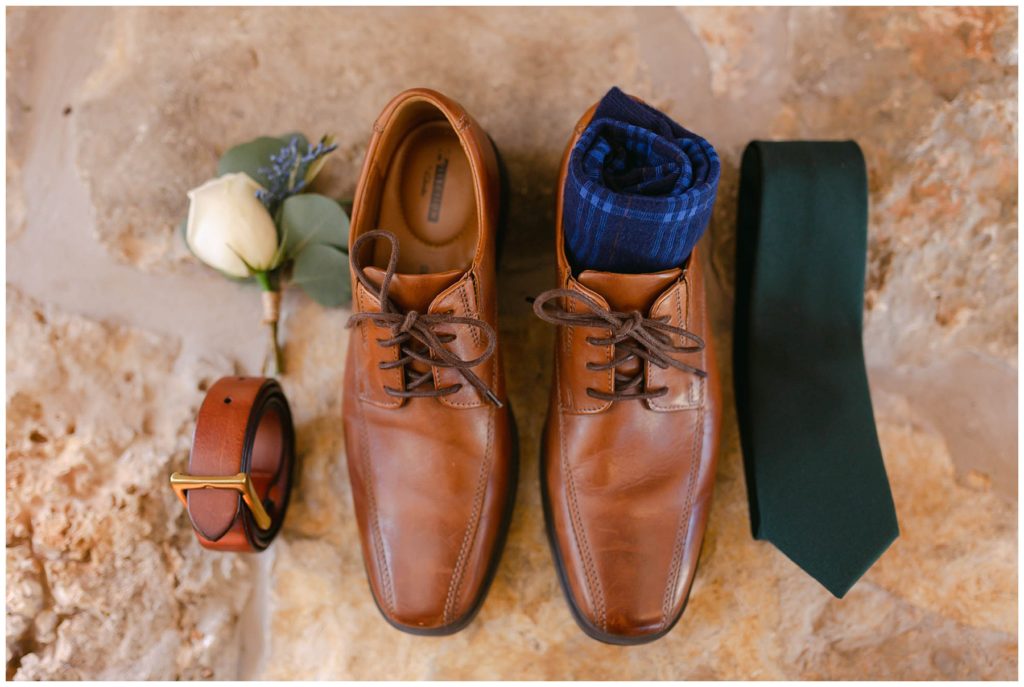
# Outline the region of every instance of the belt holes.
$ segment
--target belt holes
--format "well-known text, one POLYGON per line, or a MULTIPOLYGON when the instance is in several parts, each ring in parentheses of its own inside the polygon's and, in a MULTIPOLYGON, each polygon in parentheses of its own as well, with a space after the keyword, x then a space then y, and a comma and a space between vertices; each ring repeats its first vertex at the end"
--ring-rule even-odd
POLYGON ((224 399, 224 403, 226 404, 230 404, 232 401, 231 397, 227 397, 224 399))

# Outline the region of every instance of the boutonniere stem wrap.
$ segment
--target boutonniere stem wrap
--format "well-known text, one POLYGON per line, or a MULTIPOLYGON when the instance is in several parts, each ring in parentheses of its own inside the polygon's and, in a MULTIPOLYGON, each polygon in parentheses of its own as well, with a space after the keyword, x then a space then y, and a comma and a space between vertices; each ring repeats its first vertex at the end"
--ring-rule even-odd
POLYGON ((186 243, 196 258, 234 280, 253 281, 261 286, 263 323, 269 328, 271 347, 262 371, 272 374, 284 373, 284 359, 278 336, 282 290, 290 284, 298 285, 319 304, 332 308, 347 303, 350 295, 347 253, 348 217, 339 201, 315 192, 315 181, 329 154, 336 149, 331 136, 324 136, 314 145, 299 133, 278 137, 262 137, 227 150, 218 165, 218 176, 189 192, 189 212, 184 228, 186 243))
MULTIPOLYGON (((276 374, 284 373, 283 353, 279 343, 278 328, 280 317, 281 291, 272 288, 264 272, 263 279, 258 279, 264 289, 262 293, 263 324, 269 327, 272 362, 276 374)), ((264 368, 268 367, 265 363, 264 368)))

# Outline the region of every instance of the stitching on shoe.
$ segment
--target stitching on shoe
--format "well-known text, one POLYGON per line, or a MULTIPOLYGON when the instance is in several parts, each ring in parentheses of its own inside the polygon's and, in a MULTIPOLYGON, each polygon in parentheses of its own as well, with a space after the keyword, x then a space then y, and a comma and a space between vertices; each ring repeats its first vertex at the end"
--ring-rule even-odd
POLYGON ((360 411, 359 415, 360 433, 362 448, 360 459, 362 463, 370 513, 371 529, 378 569, 380 570, 385 594, 385 604, 390 612, 394 613, 394 598, 389 565, 383 550, 373 479, 369 464, 368 435, 364 416, 360 411))
MULTIPOLYGON (((360 387, 359 398, 375 406, 392 409, 397 408, 402 404, 400 399, 382 401, 372 396, 368 387, 361 384, 360 387)), ((362 339, 364 348, 371 363, 372 361, 371 348, 367 328, 361 324, 357 327, 360 332, 362 339)), ((366 298, 363 288, 361 284, 357 284, 356 291, 356 300, 358 307, 358 312, 366 311, 366 298)), ((393 361, 398 359, 398 350, 392 350, 390 356, 384 360, 393 361)))
MULTIPOLYGON (((461 394, 456 394, 449 398, 444 398, 443 402, 451 407, 468 408, 480 407, 484 401, 477 399, 473 399, 466 401, 458 401, 453 398, 461 394)), ((465 317, 474 316, 479 314, 479 307, 475 310, 471 312, 465 289, 464 282, 457 290, 463 305, 465 317)), ((475 327, 471 327, 470 330, 474 340, 474 344, 481 346, 483 345, 478 336, 480 336, 475 327)), ((476 288, 476 282, 471 272, 470 279, 474 285, 474 292, 477 304, 480 304, 480 298, 476 288)), ((492 364, 492 384, 496 383, 496 375, 497 366, 492 364)), ((435 385, 439 380, 439 368, 434 368, 435 385)))
MULTIPOLYGON (((573 327, 565 327, 566 337, 564 341, 563 351, 558 351, 559 345, 558 337, 556 332, 556 366, 563 355, 570 356, 572 348, 573 327)), ((570 411, 576 407, 575 399, 571 383, 564 385, 567 397, 564 405, 560 393, 560 405, 562 409, 570 411)), ((561 390, 562 386, 560 379, 559 387, 561 390)))
MULTIPOLYGON (((587 413, 596 412, 603 410, 609 406, 609 402, 599 402, 596 404, 576 405, 575 397, 572 400, 574 410, 587 413)), ((614 369, 609 369, 605 375, 608 388, 614 389, 614 369)), ((603 347, 604 356, 609 362, 614 356, 613 346, 603 347)), ((573 330, 577 327, 567 326, 569 333, 569 350, 570 354, 572 350, 572 344, 573 330)), ((576 312, 576 304, 569 301, 567 309, 571 312, 576 312)), ((586 398, 591 399, 588 395, 586 398)))
POLYGON ((687 494, 680 521, 677 527, 676 540, 674 546, 672 563, 669 572, 669 577, 663 600, 663 613, 662 620, 659 626, 659 631, 665 629, 670 621, 673 592, 679 577, 685 540, 689 530, 698 466, 699 447, 702 446, 703 430, 704 407, 702 405, 696 414, 696 420, 693 434, 694 438, 691 445, 690 468, 687 480, 687 494))
POLYGON ((565 435, 562 429, 562 417, 559 413, 559 430, 562 468, 567 480, 569 489, 572 530, 574 538, 584 556, 584 570, 587 583, 587 589, 593 601, 598 617, 599 630, 606 631, 607 627, 605 600, 595 566, 591 557, 589 546, 579 512, 575 483, 565 449, 565 435))
MULTIPOLYGON (((695 310, 694 305, 695 296, 689 274, 685 274, 683 280, 683 284, 686 290, 686 303, 687 307, 686 322, 690 322, 691 318, 705 324, 706 346, 714 346, 711 327, 707 315, 706 289, 700 299, 700 308, 695 310)), ((696 384, 691 383, 690 394, 690 405, 704 408, 704 404, 707 377, 699 377, 696 384)), ((703 352, 702 357, 704 369, 707 369, 708 352, 703 352)))
MULTIPOLYGON (((460 297, 462 301, 466 317, 479 317, 479 310, 480 298, 476 286, 476 282, 471 272, 469 280, 473 286, 474 298, 477 308, 471 312, 465 283, 460 286, 459 291, 460 297)), ((480 333, 476 327, 470 327, 470 333, 476 346, 481 346, 480 333)))
MULTIPOLYGON (((690 376, 683 372, 670 370, 662 371, 654 371, 654 367, 649 361, 646 365, 648 377, 654 372, 655 376, 667 376, 674 372, 674 376, 684 376, 684 381, 688 381, 687 400, 671 404, 660 404, 657 399, 652 399, 651 406, 659 410, 679 410, 695 408, 693 388, 702 390, 703 378, 685 380, 690 376)), ((676 307, 675 308, 679 326, 686 327, 689 322, 689 317, 684 317, 682 309, 682 300, 680 287, 676 286, 673 293, 676 307)), ((687 311, 690 307, 690 294, 687 288, 687 311)), ((688 285, 684 278, 683 286, 688 285)))
POLYGON ((465 564, 472 546, 478 526, 481 512, 487 477, 493 456, 492 449, 493 441, 495 412, 492 408, 488 414, 488 436, 485 457, 482 462, 475 489, 473 506, 450 583, 443 614, 443 621, 446 625, 451 621, 455 606, 461 587, 464 578, 465 564))

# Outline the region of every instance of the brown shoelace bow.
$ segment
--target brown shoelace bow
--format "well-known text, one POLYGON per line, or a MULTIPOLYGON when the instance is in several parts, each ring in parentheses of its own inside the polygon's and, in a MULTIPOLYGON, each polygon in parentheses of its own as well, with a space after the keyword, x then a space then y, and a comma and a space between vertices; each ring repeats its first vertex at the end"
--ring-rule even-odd
POLYGON ((380 327, 390 329, 392 337, 377 340, 381 347, 398 346, 401 354, 397 360, 378 363, 381 369, 402 368, 406 381, 404 390, 386 386, 384 390, 389 395, 402 398, 445 396, 459 391, 463 385, 459 383, 439 388, 421 388, 433 379, 432 371, 419 372, 408 367, 412 362, 419 362, 433 367, 454 368, 483 396, 500 408, 503 404, 494 393, 471 369, 487 360, 495 351, 497 338, 494 329, 484 320, 447 314, 418 313, 414 310, 404 313, 388 298, 391 281, 396 271, 399 253, 398 240, 391 232, 376 230, 360 236, 353 245, 350 260, 359 283, 379 300, 380 312, 356 312, 348 319, 347 328, 364 321, 370 321, 380 327), (464 360, 452 353, 446 345, 457 338, 455 334, 433 331, 439 325, 465 325, 478 328, 486 337, 488 343, 483 353, 475 359, 464 360), (387 240, 391 245, 390 259, 379 289, 366 276, 360 250, 369 242, 378 238, 387 240))
POLYGON ((615 385, 612 394, 587 387, 587 395, 605 401, 613 401, 658 398, 668 393, 668 387, 647 391, 643 390, 644 376, 643 365, 635 375, 622 374, 617 368, 626 363, 639 359, 665 369, 671 367, 705 377, 706 372, 674 359, 673 354, 700 352, 706 344, 699 336, 682 328, 669 325, 666 318, 653 319, 645 317, 638 311, 623 313, 605 308, 584 293, 560 288, 543 292, 534 300, 533 307, 535 314, 544 321, 557 325, 609 329, 609 337, 587 337, 587 342, 596 346, 614 346, 619 355, 606 363, 587 363, 586 368, 593 371, 614 370, 615 385), (576 300, 584 305, 590 312, 573 312, 559 305, 557 299, 576 300), (672 334, 691 341, 693 345, 676 346, 672 340, 672 334))

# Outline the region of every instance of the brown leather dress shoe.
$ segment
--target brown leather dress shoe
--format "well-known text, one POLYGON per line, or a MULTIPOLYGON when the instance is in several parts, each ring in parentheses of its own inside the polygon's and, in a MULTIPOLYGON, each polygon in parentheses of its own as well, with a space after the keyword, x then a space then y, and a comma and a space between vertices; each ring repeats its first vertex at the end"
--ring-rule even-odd
POLYGON ((396 628, 419 634, 448 634, 465 627, 481 604, 500 555, 513 505, 516 475, 515 427, 507 402, 497 323, 496 253, 502 182, 496 150, 482 127, 455 102, 434 91, 414 88, 393 98, 376 121, 356 193, 350 231, 353 311, 345 374, 343 411, 348 468, 370 588, 383 616, 396 628))
POLYGON ((712 494, 721 407, 719 385, 710 337, 702 272, 696 249, 680 267, 652 274, 618 274, 586 270, 574 278, 563 247, 562 207, 569 153, 593 115, 592 107, 577 125, 562 162, 556 219, 558 289, 542 293, 533 304, 539 317, 557 325, 553 384, 542 446, 541 481, 548 534, 564 590, 578 624, 591 637, 613 644, 635 644, 655 640, 669 631, 682 614, 695 573, 712 494))

